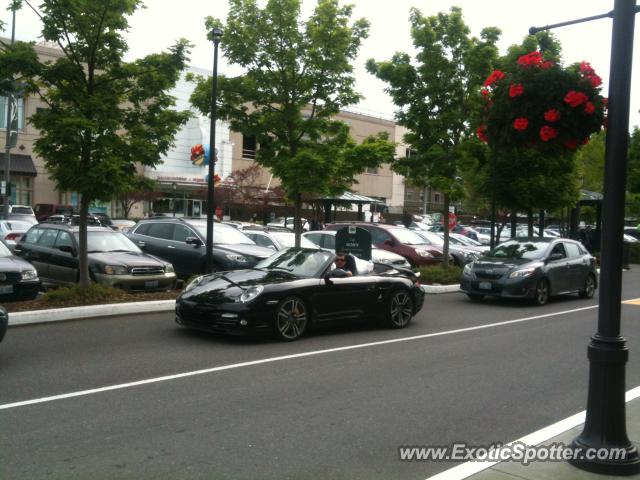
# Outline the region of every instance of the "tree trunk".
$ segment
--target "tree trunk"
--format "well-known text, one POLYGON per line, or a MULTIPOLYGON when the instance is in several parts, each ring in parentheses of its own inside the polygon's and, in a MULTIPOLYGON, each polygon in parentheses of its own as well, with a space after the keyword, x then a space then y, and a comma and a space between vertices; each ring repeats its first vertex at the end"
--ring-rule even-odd
POLYGON ((80 218, 79 231, 79 283, 81 288, 85 288, 89 287, 91 281, 90 279, 88 267, 87 240, 87 221, 90 199, 83 194, 80 199, 80 210, 79 214, 80 218))
POLYGON ((448 269, 449 263, 449 214, 450 198, 448 194, 444 194, 444 200, 443 223, 444 228, 443 232, 444 234, 443 255, 443 267, 448 269))
POLYGON ((510 236, 511 238, 515 238, 516 237, 517 223, 517 211, 512 211, 511 214, 511 232, 510 236))
POLYGON ((301 219, 301 209, 302 201, 301 194, 297 193, 295 197, 294 223, 295 241, 295 247, 299 249, 301 242, 301 234, 302 230, 301 219))
POLYGON ((528 224, 528 230, 527 234, 530 238, 534 236, 533 233, 533 213, 532 209, 528 209, 528 219, 527 217, 528 224))

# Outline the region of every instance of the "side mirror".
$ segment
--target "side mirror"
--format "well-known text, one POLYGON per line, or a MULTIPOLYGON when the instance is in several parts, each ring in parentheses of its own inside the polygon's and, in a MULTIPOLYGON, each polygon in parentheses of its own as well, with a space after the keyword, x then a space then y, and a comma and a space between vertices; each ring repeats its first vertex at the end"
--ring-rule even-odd
POLYGON ((549 256, 548 261, 552 261, 559 260, 565 257, 560 253, 553 253, 549 256))
POLYGON ((395 246, 394 245, 394 241, 390 239, 384 240, 383 244, 391 247, 395 246))
POLYGON ((199 238, 195 237, 188 237, 185 239, 185 243, 189 245, 200 246, 202 245, 202 241, 199 238))
POLYGON ((75 256, 75 250, 72 246, 66 245, 62 245, 56 248, 63 252, 69 253, 73 256, 75 256))
POLYGON ((337 269, 332 270, 325 275, 324 278, 326 284, 332 284, 331 278, 344 278, 348 277, 348 273, 344 270, 339 268, 335 268, 337 269))

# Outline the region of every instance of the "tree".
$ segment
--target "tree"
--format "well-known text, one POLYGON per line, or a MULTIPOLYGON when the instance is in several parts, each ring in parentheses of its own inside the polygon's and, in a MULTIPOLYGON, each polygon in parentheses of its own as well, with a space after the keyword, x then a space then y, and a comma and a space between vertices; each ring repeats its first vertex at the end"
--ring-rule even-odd
POLYGON ((628 157, 627 199, 629 214, 637 217, 640 216, 640 128, 635 127, 631 135, 629 144, 628 157))
POLYGON ((120 204, 123 210, 123 215, 125 219, 129 218, 130 211, 135 204, 141 201, 151 201, 159 198, 160 194, 154 190, 157 184, 154 180, 140 175, 132 178, 128 186, 117 196, 117 200, 120 204))
POLYGON ((175 133, 188 117, 189 113, 173 111, 174 99, 166 93, 174 86, 185 66, 189 47, 185 40, 180 40, 166 53, 153 54, 130 63, 123 63, 123 56, 128 47, 121 34, 128 28, 127 18, 141 6, 141 0, 43 0, 39 11, 26 0, 26 4, 38 14, 43 24, 43 40, 58 43, 62 56, 51 63, 36 61, 29 66, 39 75, 31 82, 48 107, 31 116, 30 121, 42 134, 35 144, 35 152, 43 158, 47 169, 58 190, 79 192, 80 196, 80 228, 79 241, 80 285, 87 286, 90 280, 87 261, 87 216, 90 203, 95 200, 110 200, 128 189, 137 173, 136 165, 154 166, 160 163, 160 158, 172 145, 175 133))
MULTIPOLYGON (((354 183, 354 176, 393 158, 394 146, 382 135, 375 136, 358 145, 349 135, 348 126, 332 119, 342 108, 357 103, 361 96, 354 91, 353 62, 361 42, 367 35, 368 23, 363 18, 349 25, 352 6, 339 6, 337 0, 319 0, 313 13, 306 22, 299 20, 301 0, 268 0, 264 8, 260 8, 255 0, 230 0, 230 10, 224 27, 219 19, 208 18, 206 23, 209 30, 215 26, 223 28, 222 49, 229 62, 244 68, 245 74, 234 78, 220 78, 220 117, 228 119, 233 130, 248 136, 255 136, 259 146, 255 162, 269 169, 281 182, 282 186, 295 206, 296 245, 299 246, 301 233, 300 214, 304 193, 323 195, 346 189, 354 183)), ((198 77, 198 84, 191 98, 192 105, 205 115, 209 115, 211 81, 198 77)))
MULTIPOLYGON (((394 167, 397 172, 404 175, 409 183, 418 186, 430 186, 444 194, 444 210, 443 221, 447 219, 450 202, 463 196, 461 169, 469 160, 467 143, 473 136, 469 120, 480 107, 478 92, 497 57, 498 51, 496 45, 501 31, 495 28, 486 28, 481 31, 481 39, 469 36, 469 27, 464 23, 461 8, 452 7, 449 14, 440 12, 437 16, 424 17, 418 9, 412 9, 410 14, 411 34, 417 52, 414 64, 407 53, 396 53, 390 61, 377 62, 370 58, 367 63, 368 71, 387 83, 386 91, 399 109, 396 113, 397 122, 409 130, 403 140, 411 147, 412 155, 398 160, 394 167)), ((445 228, 444 256, 448 259, 448 229, 445 228)))
POLYGON ((602 193, 603 189, 604 175, 605 146, 606 131, 601 131, 591 137, 590 142, 579 150, 576 154, 576 159, 578 166, 581 183, 582 188, 588 190, 602 193))

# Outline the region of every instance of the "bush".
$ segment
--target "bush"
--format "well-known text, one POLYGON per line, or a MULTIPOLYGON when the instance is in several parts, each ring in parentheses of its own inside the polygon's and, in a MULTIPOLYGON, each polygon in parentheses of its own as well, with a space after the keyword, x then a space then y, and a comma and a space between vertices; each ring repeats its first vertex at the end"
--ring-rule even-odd
POLYGON ((460 283, 462 276, 462 269, 454 265, 450 265, 446 268, 441 265, 435 266, 422 267, 418 270, 420 273, 420 282, 423 284, 434 284, 451 285, 460 283))
POLYGON ((126 292, 120 289, 106 286, 94 283, 91 283, 88 288, 83 288, 78 284, 71 287, 62 287, 49 291, 43 295, 42 302, 49 306, 64 306, 70 303, 80 304, 116 303, 119 301, 123 301, 130 297, 126 292))
POLYGON ((632 264, 640 264, 640 243, 629 243, 629 244, 625 245, 625 247, 628 245, 629 250, 630 248, 629 257, 629 263, 632 264))

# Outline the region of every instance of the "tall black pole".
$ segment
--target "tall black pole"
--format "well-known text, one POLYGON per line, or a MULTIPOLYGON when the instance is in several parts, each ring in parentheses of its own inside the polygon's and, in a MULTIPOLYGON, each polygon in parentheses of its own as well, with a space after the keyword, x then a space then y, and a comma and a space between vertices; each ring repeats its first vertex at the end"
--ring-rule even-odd
POLYGON ((497 243, 496 220, 496 174, 495 157, 495 153, 492 152, 491 155, 491 198, 491 220, 490 245, 490 249, 493 250, 498 242, 497 243))
MULTIPOLYGON (((12 131, 12 120, 14 115, 17 116, 18 112, 12 112, 13 92, 10 90, 7 94, 7 109, 6 124, 5 165, 5 170, 4 174, 5 186, 3 214, 3 218, 8 219, 9 217, 9 212, 11 176, 10 177, 11 165, 12 131)), ((16 8, 12 8, 12 24, 11 45, 13 45, 15 41, 16 8)))
POLYGON ((213 77, 212 82, 211 116, 208 173, 207 212, 206 260, 206 273, 212 273, 213 269, 213 241, 214 219, 215 208, 214 203, 214 168, 216 159, 215 138, 215 131, 217 104, 217 76, 218 48, 220 40, 222 36, 222 30, 218 28, 214 28, 212 34, 214 45, 213 77))
POLYGON ((606 137, 603 212, 602 257, 600 283, 603 287, 600 292, 597 331, 591 339, 588 349, 590 368, 586 418, 583 431, 574 441, 573 445, 582 449, 625 449, 624 459, 584 459, 570 461, 578 468, 604 474, 629 475, 640 472, 640 458, 637 448, 629 441, 626 430, 625 405, 625 368, 628 358, 628 350, 625 339, 620 335, 621 300, 623 231, 624 221, 630 97, 636 0, 615 0, 614 5, 610 72, 608 129, 606 137))

